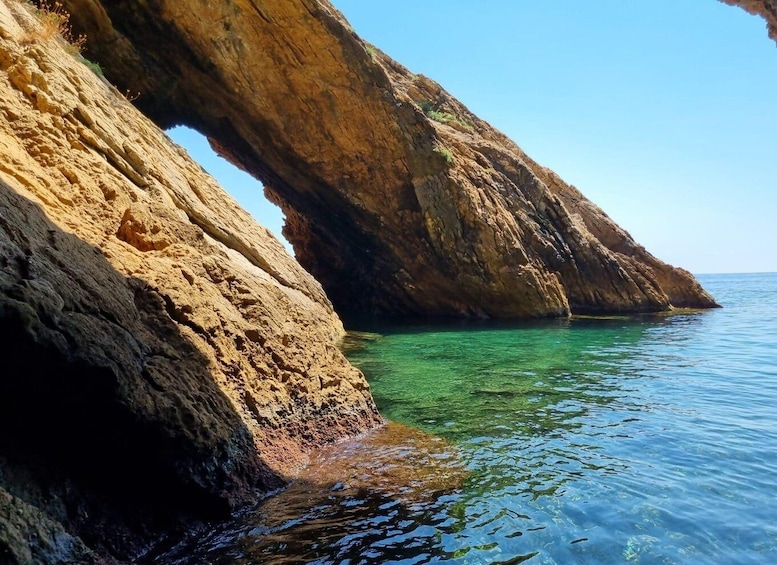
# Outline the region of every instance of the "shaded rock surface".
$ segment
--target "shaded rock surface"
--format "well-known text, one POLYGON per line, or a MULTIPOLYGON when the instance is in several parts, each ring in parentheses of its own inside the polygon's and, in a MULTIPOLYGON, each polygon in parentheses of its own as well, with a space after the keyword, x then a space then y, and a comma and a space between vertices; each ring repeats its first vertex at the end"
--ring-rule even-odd
POLYGON ((226 517, 233 508, 285 483, 305 464, 311 448, 372 428, 381 422, 362 374, 346 362, 336 345, 344 330, 319 284, 288 255, 280 243, 248 216, 208 175, 112 87, 66 50, 64 43, 44 30, 26 2, 1 0, 0 9, 0 263, 0 563, 86 562, 108 556, 126 560, 143 551, 158 533, 199 520, 226 517))
POLYGON ((716 303, 688 273, 657 260, 572 186, 525 155, 514 143, 472 114, 432 80, 413 74, 356 36, 342 16, 327 1, 307 0, 210 2, 193 5, 169 0, 113 2, 65 0, 77 29, 89 37, 89 55, 104 64, 106 75, 123 89, 142 92, 137 104, 160 125, 187 124, 206 134, 217 151, 263 181, 267 195, 281 206, 288 219, 284 232, 294 247, 298 260, 321 282, 340 314, 415 316, 522 317, 629 311, 656 311, 679 307, 711 307, 716 303))

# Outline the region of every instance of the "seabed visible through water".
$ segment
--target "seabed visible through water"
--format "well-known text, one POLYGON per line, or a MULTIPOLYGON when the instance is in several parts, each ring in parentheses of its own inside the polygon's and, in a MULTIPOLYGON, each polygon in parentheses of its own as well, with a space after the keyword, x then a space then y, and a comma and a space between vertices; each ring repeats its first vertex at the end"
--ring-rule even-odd
POLYGON ((240 518, 163 557, 166 563, 619 563, 777 563, 777 274, 700 276, 701 283, 724 305, 724 309, 659 316, 587 318, 516 325, 396 328, 369 328, 373 333, 352 335, 344 351, 366 373, 381 413, 392 423, 364 437, 322 450, 300 480, 240 518))

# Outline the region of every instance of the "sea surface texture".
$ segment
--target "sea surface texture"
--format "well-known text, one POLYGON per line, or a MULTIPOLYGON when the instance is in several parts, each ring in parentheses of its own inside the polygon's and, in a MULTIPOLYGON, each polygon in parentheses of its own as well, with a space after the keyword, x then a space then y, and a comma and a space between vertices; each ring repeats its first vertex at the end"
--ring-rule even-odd
POLYGON ((777 274, 699 276, 701 282, 725 308, 656 316, 575 319, 508 326, 468 325, 449 327, 378 328, 352 335, 346 346, 348 357, 366 373, 380 410, 392 423, 380 432, 328 450, 318 456, 300 481, 227 526, 207 532, 163 556, 163 562, 260 563, 716 563, 777 563, 777 274))

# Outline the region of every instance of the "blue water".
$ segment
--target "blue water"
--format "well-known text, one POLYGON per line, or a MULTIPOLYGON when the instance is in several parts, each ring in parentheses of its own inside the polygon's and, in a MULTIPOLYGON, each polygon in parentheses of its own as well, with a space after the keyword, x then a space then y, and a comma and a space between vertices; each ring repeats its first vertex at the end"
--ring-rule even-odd
POLYGON ((299 482, 233 523, 216 530, 167 560, 174 562, 251 563, 688 563, 777 563, 777 274, 700 276, 700 281, 725 308, 668 315, 567 320, 508 326, 416 327, 353 335, 345 348, 350 359, 366 373, 383 416, 400 424, 322 454, 299 482))

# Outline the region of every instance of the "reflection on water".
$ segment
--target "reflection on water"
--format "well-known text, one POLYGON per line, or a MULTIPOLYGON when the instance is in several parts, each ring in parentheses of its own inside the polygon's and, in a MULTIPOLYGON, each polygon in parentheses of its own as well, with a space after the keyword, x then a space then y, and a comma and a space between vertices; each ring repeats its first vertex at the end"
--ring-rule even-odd
POLYGON ((351 334, 343 349, 366 374, 383 415, 396 423, 375 434, 322 452, 301 480, 240 519, 159 560, 166 563, 424 563, 444 561, 459 563, 756 563, 777 562, 777 431, 774 424, 777 382, 777 276, 718 278, 704 282, 727 308, 709 312, 627 318, 579 319, 510 326, 421 327, 399 331, 381 327, 374 333, 351 334))

